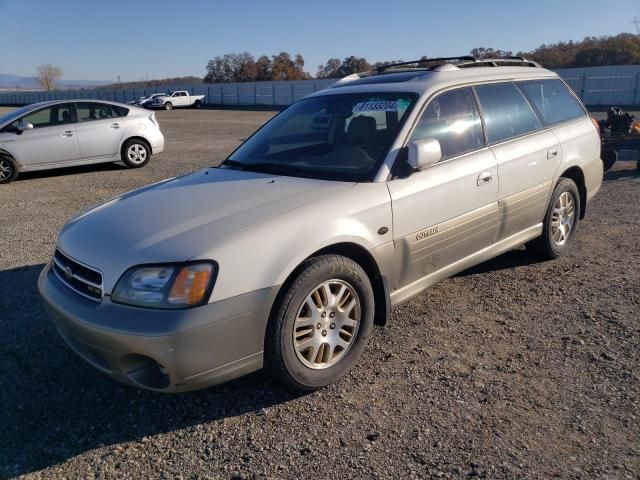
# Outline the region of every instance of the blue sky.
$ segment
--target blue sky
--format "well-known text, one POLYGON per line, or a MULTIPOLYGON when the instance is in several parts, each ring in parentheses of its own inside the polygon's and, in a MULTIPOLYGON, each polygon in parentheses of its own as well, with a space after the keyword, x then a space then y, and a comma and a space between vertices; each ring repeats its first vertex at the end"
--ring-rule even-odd
POLYGON ((315 74, 317 65, 332 57, 363 56, 372 62, 388 59, 414 59, 422 55, 441 56, 467 54, 471 48, 481 46, 514 50, 529 50, 543 43, 636 31, 631 19, 640 15, 639 0, 521 0, 431 1, 326 0, 313 2, 282 0, 265 1, 251 0, 188 1, 142 0, 0 0, 0 72, 31 76, 39 63, 54 63, 62 68, 66 79, 114 80, 120 75, 122 81, 190 75, 203 76, 207 60, 224 53, 247 51, 257 56, 285 51, 302 54, 306 61, 305 70, 315 74))

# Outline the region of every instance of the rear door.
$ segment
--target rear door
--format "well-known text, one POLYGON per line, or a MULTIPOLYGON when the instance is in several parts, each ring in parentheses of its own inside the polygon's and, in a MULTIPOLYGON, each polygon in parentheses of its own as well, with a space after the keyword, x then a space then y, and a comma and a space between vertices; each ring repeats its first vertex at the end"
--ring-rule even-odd
POLYGON ((76 106, 77 118, 76 130, 80 149, 83 158, 90 160, 105 157, 112 157, 118 153, 119 146, 125 130, 126 125, 124 119, 120 118, 111 105, 98 102, 77 102, 76 106))
POLYGON ((488 141, 497 161, 500 223, 496 238, 499 241, 542 222, 552 187, 552 180, 561 158, 561 151, 558 139, 550 130, 544 130, 532 107, 515 84, 511 81, 478 86, 474 87, 479 99, 486 127, 488 141))
POLYGON ((57 164, 76 161, 81 158, 72 115, 72 106, 69 102, 47 107, 28 114, 10 124, 14 128, 20 121, 33 124, 34 128, 12 136, 9 148, 20 164, 27 168, 45 165, 53 166, 57 164))
POLYGON ((420 139, 435 138, 440 142, 443 158, 440 162, 422 171, 415 172, 406 178, 398 178, 388 182, 393 208, 394 240, 396 244, 397 287, 401 288, 421 279, 491 245, 496 235, 498 218, 498 185, 496 160, 491 150, 486 147, 480 116, 472 89, 465 87, 441 93, 429 102, 410 137, 408 144, 420 139))

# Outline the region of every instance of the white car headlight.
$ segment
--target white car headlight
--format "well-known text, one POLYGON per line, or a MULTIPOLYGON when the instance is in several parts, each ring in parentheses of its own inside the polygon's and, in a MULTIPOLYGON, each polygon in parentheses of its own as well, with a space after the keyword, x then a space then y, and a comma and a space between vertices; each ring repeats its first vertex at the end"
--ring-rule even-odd
POLYGON ((129 269, 119 280, 112 294, 112 302, 136 306, 167 309, 174 309, 187 308, 200 305, 206 302, 211 292, 217 271, 216 263, 207 261, 181 264, 139 266, 129 269))

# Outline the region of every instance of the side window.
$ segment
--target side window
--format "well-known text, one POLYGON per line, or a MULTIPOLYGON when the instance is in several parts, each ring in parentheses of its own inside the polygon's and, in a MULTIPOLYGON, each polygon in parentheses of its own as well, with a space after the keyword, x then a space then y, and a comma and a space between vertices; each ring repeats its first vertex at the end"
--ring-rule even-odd
POLYGON ((492 144, 535 131, 541 128, 538 120, 531 107, 518 88, 512 83, 498 83, 483 85, 475 87, 483 112, 489 143, 492 144))
POLYGON ((33 124, 34 128, 40 128, 73 123, 73 119, 71 113, 71 104, 60 104, 28 114, 22 117, 22 121, 33 124))
POLYGON ((85 122, 97 120, 109 119, 115 117, 110 105, 90 102, 81 102, 76 104, 76 108, 79 122, 85 122))
POLYGON ((115 113, 117 117, 124 117, 128 115, 129 111, 127 108, 116 105, 111 106, 115 113))
POLYGON ((551 80, 539 80, 519 82, 517 84, 530 102, 534 105, 542 120, 545 125, 552 125, 577 118, 585 116, 585 112, 579 102, 568 90, 565 84, 561 81, 557 79, 551 80))
POLYGON ((434 138, 439 141, 444 159, 460 155, 484 146, 485 142, 483 134, 481 121, 475 99, 471 88, 460 88, 443 93, 431 100, 426 109, 422 114, 410 138, 410 143, 421 139, 434 138))

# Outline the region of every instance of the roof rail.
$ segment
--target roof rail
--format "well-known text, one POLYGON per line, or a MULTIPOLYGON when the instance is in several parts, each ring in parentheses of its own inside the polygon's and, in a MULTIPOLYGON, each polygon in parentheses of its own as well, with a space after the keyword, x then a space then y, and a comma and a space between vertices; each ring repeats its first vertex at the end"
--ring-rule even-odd
POLYGON ((456 66, 460 68, 476 67, 487 66, 495 67, 502 66, 524 66, 528 67, 541 68, 540 64, 532 60, 517 56, 508 56, 510 57, 493 58, 475 59, 472 61, 459 63, 456 66))
POLYGON ((377 73, 381 73, 388 69, 402 66, 406 66, 415 64, 434 63, 448 63, 452 61, 475 61, 475 58, 471 56, 458 56, 456 57, 449 57, 427 58, 422 58, 418 60, 403 62, 393 63, 377 67, 375 70, 377 73))
POLYGON ((498 66, 515 65, 533 67, 542 67, 537 62, 518 56, 512 56, 500 58, 489 58, 481 59, 471 56, 458 56, 455 57, 422 58, 418 60, 403 62, 399 62, 381 66, 375 69, 375 73, 382 73, 388 70, 400 67, 418 64, 430 64, 432 65, 416 67, 423 69, 433 69, 441 65, 447 64, 451 64, 461 68, 475 66, 498 66))

